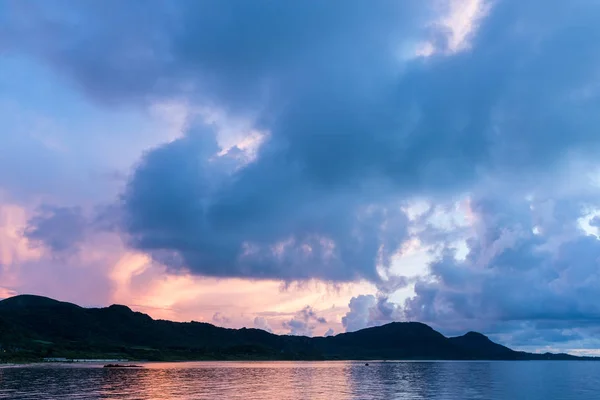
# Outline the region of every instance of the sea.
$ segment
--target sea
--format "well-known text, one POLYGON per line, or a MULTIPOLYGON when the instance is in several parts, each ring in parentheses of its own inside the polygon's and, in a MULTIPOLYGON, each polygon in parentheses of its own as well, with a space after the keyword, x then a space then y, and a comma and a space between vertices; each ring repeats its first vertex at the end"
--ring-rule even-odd
POLYGON ((362 362, 340 361, 336 362, 215 362, 141 363, 142 368, 103 368, 103 364, 47 364, 0 366, 0 399, 132 399, 171 400, 212 399, 276 400, 297 399, 347 400, 396 399, 435 399, 458 400, 476 399, 529 400, 551 400, 600 399, 600 362, 588 361, 567 361, 423 362, 388 361, 382 362, 362 362))

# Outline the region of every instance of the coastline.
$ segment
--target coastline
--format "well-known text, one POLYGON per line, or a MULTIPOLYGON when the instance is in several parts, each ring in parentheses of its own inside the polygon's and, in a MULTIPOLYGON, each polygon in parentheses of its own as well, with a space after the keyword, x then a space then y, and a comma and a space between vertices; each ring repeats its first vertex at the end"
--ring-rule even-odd
MULTIPOLYGON (((360 359, 356 358, 350 359, 246 359, 199 359, 193 360, 189 359, 167 360, 122 360, 118 363, 131 363, 151 365, 166 364, 201 363, 203 364, 218 363, 234 364, 239 363, 353 363, 372 363, 376 364, 383 363, 475 363, 479 362, 483 363, 500 362, 555 362, 588 361, 600 361, 600 357, 586 357, 567 359, 563 359, 549 358, 545 359, 540 357, 535 359, 451 359, 433 358, 429 359, 421 358, 391 359, 360 359)), ((83 366, 103 366, 110 363, 103 359, 94 360, 90 359, 85 361, 45 361, 41 360, 31 361, 0 362, 0 368, 4 368, 30 366, 83 366)))

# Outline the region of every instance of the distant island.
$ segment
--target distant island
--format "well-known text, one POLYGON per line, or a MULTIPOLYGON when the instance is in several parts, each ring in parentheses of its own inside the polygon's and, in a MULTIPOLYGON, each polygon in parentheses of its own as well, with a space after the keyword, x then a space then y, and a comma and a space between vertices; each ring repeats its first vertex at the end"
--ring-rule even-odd
POLYGON ((85 308, 72 304, 34 295, 20 295, 0 301, 0 362, 41 361, 45 359, 115 359, 161 361, 220 360, 596 360, 592 357, 580 357, 564 354, 538 354, 516 351, 496 343, 480 333, 471 332, 459 337, 446 337, 425 324, 416 322, 397 322, 329 337, 310 337, 277 335, 258 329, 228 329, 201 322, 182 323, 153 319, 149 316, 120 305, 103 308, 85 308))

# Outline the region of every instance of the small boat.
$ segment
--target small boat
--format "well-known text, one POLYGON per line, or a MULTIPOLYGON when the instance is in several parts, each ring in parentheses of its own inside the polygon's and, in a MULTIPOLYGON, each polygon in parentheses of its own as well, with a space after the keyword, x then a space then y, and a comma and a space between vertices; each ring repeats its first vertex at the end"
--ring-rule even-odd
POLYGON ((118 364, 108 364, 103 366, 105 367, 103 368, 143 368, 143 366, 136 365, 118 364))

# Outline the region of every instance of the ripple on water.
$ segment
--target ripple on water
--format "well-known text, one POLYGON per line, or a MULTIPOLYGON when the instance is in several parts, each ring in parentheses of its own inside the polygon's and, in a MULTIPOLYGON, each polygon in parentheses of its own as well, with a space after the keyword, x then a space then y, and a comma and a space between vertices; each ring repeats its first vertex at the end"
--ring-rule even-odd
POLYGON ((201 363, 148 363, 141 369, 105 369, 100 365, 32 365, 13 368, 0 368, 0 399, 22 400, 55 399, 116 399, 135 400, 224 399, 266 400, 307 399, 345 400, 350 399, 372 400, 379 399, 443 399, 450 400, 483 399, 525 399, 529 400, 554 399, 575 400, 600 398, 600 363, 592 362, 370 362, 368 367, 362 362, 205 362, 201 363))

